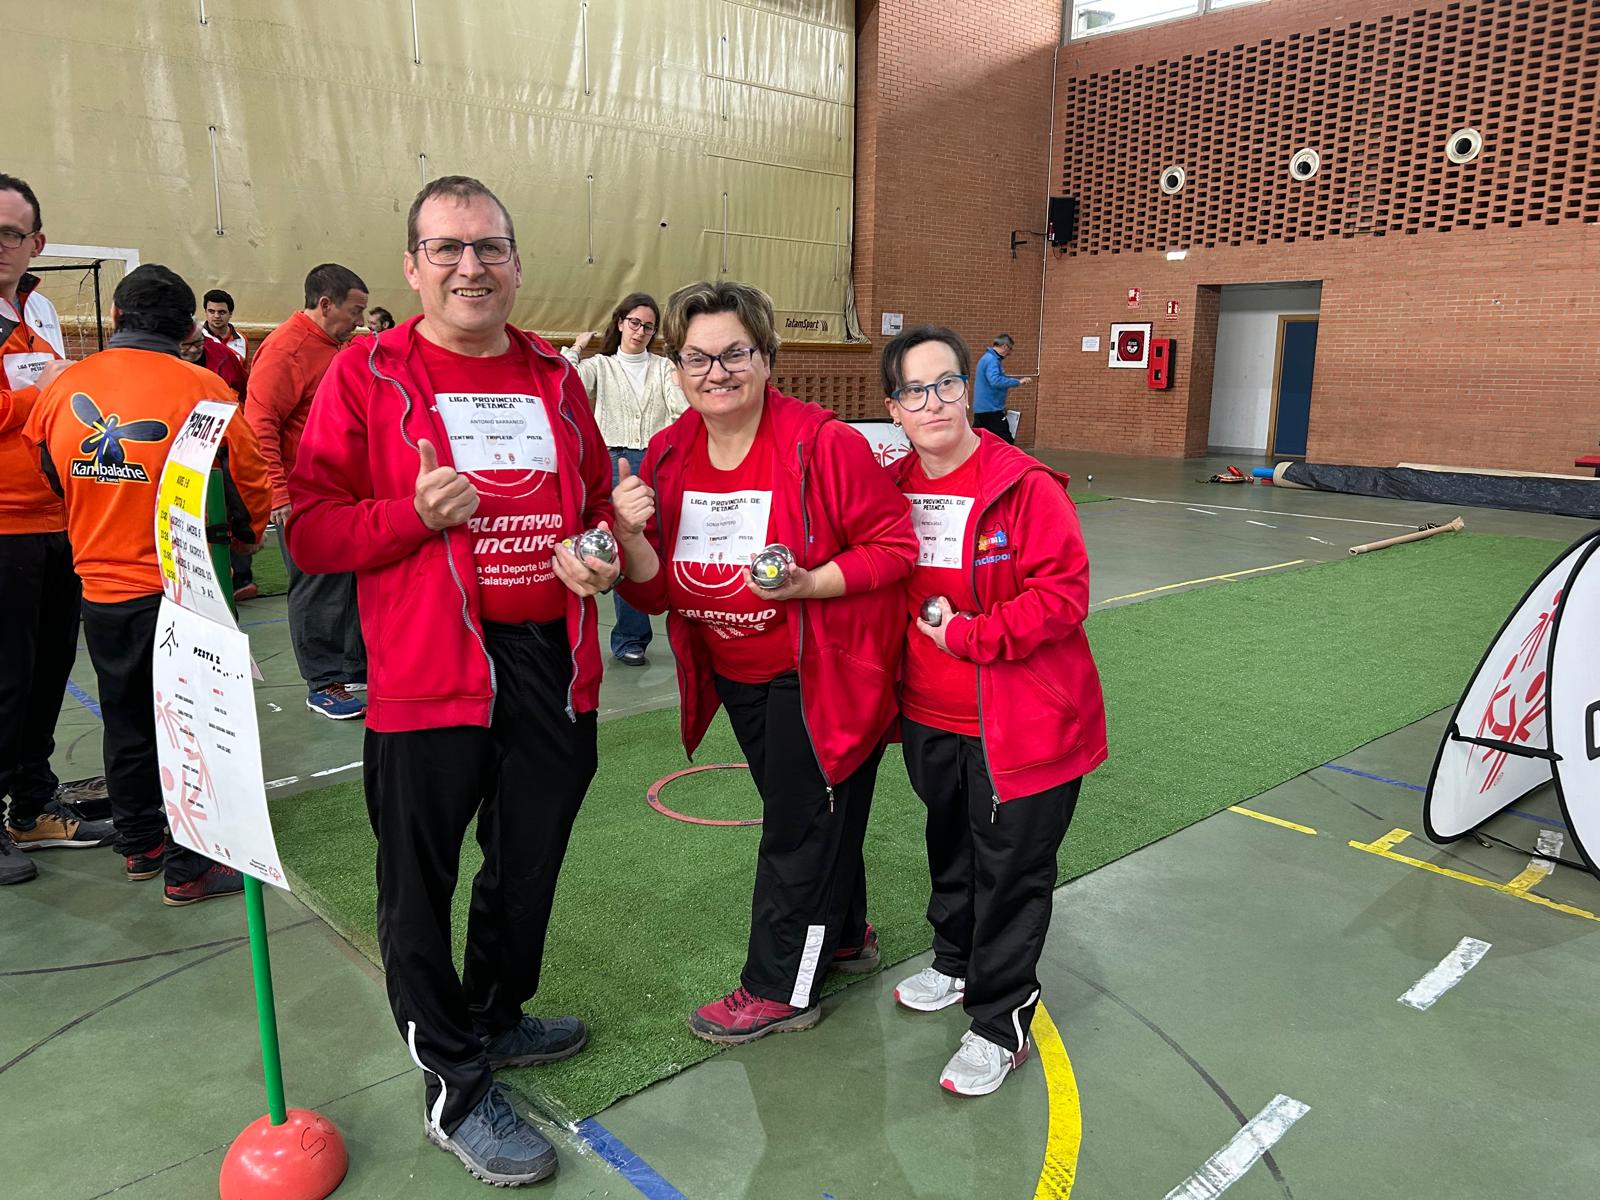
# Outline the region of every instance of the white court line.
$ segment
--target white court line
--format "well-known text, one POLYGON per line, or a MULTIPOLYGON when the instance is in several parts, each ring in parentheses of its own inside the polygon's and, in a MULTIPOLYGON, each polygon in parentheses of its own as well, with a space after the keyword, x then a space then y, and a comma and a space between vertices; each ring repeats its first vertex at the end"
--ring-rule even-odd
POLYGON ((1278 526, 1253 520, 1247 519, 1247 524, 1272 529, 1277 529, 1278 526))
POLYGON ((1483 957, 1491 947, 1491 944, 1474 938, 1467 937, 1462 939, 1451 953, 1399 998, 1398 1002, 1419 1011, 1426 1011, 1446 992, 1456 985, 1483 957))
POLYGON ((298 782, 300 777, 296 775, 291 776, 264 782, 264 789, 270 790, 298 782))
MULTIPOLYGON (((1245 507, 1213 505, 1209 508, 1228 511, 1245 512, 1280 517, 1290 517, 1409 529, 1414 529, 1415 526, 1403 523, 1380 521, 1300 513, 1287 511, 1263 510, 1245 507)), ((1123 496, 1118 499, 1139 503, 1191 507, 1181 501, 1176 501, 1123 496)))
POLYGON ((1266 1107, 1239 1130, 1232 1140, 1185 1181, 1166 1195, 1165 1200, 1214 1200, 1237 1181, 1278 1142, 1291 1126, 1309 1110, 1309 1106, 1280 1093, 1266 1107))
POLYGON ((1537 869, 1547 876, 1553 874, 1556 865, 1553 860, 1559 857, 1564 845, 1564 834, 1560 831, 1548 829, 1540 829, 1536 841, 1536 855, 1530 860, 1529 869, 1537 869))
POLYGON ((349 770, 357 768, 363 765, 361 760, 357 760, 340 766, 318 771, 312 773, 311 778, 323 777, 349 770))
POLYGON ((1334 545, 1335 543, 1311 535, 1307 535, 1308 540, 1311 540, 1319 543, 1323 545, 1334 545))
POLYGON ((1201 514, 1202 515, 1216 515, 1214 512, 1204 509, 1192 507, 1188 507, 1188 511, 1201 514))

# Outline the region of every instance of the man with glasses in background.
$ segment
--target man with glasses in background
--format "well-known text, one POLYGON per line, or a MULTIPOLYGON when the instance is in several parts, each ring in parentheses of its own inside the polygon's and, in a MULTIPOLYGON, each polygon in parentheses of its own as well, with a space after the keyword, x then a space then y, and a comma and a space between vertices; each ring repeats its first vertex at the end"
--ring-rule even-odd
POLYGON ((35 879, 38 869, 18 849, 95 847, 112 840, 111 822, 82 822, 54 798, 58 782, 50 766, 57 717, 76 652, 82 594, 67 538, 65 509, 40 472, 37 451, 27 445, 22 429, 43 389, 68 367, 58 316, 49 299, 35 291, 39 281, 26 267, 46 246, 38 198, 24 180, 0 173, 0 615, 0 813, 10 792, 11 802, 6 826, 0 829, 0 885, 35 879))
POLYGON ((316 266, 304 280, 305 308, 272 332, 257 350, 248 380, 244 415, 256 432, 262 457, 266 460, 273 485, 272 523, 277 527, 288 577, 288 612, 291 640, 302 678, 308 686, 307 708, 333 720, 359 719, 366 711, 365 701, 352 692, 366 687, 366 654, 361 638, 353 575, 347 574, 308 575, 292 558, 283 531, 292 511, 288 482, 317 389, 337 353, 362 322, 369 291, 363 281, 349 268, 329 263, 316 266))
POLYGON ((616 581, 618 564, 577 558, 561 541, 610 523, 610 460, 577 375, 546 341, 507 324, 522 277, 512 221, 502 203, 479 180, 454 175, 430 182, 410 207, 403 270, 423 313, 336 358, 309 417, 290 484, 289 546, 306 571, 355 570, 371 667, 363 773, 369 816, 377 837, 378 937, 394 1019, 425 1081, 425 1135, 485 1182, 511 1187, 550 1176, 557 1168, 555 1149, 513 1108, 493 1069, 557 1061, 584 1048, 588 1028, 576 1017, 537 1019, 521 1011, 537 989, 554 888, 577 811, 595 771, 600 656, 595 595, 616 581), (463 973, 454 968, 450 915, 464 833, 475 817, 484 863, 473 882, 463 973))
POLYGON ((1009 444, 1014 444, 1006 407, 1008 394, 1012 388, 1032 382, 1032 377, 1011 377, 1004 372, 1003 362, 1013 348, 1014 342, 1010 334, 1001 332, 980 358, 975 376, 973 391, 974 427, 992 432, 1009 444))

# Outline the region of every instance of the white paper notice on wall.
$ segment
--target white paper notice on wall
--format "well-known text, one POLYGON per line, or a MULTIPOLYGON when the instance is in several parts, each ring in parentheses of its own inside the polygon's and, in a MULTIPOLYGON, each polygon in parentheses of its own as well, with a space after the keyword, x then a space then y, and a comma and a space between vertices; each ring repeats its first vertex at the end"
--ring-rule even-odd
POLYGON ((881 331, 883 336, 891 336, 898 335, 904 328, 904 313, 883 312, 882 317, 881 331))
POLYGON ((1099 352, 1101 348, 1101 338, 1098 336, 1084 336, 1081 340, 1081 350, 1084 352, 1099 352))

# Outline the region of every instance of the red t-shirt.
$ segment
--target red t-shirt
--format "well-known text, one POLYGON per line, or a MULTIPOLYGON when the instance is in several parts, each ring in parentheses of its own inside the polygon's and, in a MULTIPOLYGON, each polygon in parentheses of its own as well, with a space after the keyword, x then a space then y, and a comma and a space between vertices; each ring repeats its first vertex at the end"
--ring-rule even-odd
POLYGON ((753 592, 744 582, 751 557, 771 542, 771 511, 775 445, 768 417, 763 417, 756 439, 740 465, 731 471, 717 470, 710 461, 706 434, 702 431, 687 460, 677 539, 669 560, 668 598, 673 611, 696 626, 710 653, 714 672, 726 678, 745 683, 765 683, 797 667, 783 602, 771 602, 753 592))
POLYGON ((909 719, 934 728, 975 737, 980 734, 977 665, 944 652, 914 624, 926 599, 944 595, 955 612, 975 612, 979 607, 972 586, 973 523, 978 515, 979 454, 975 452, 957 470, 935 480, 928 479, 919 460, 912 465, 900 487, 912 505, 912 519, 919 539, 919 560, 906 586, 912 619, 903 671, 902 711, 909 719))
POLYGON ((556 443, 551 424, 559 418, 542 398, 528 392, 533 380, 519 349, 491 358, 463 356, 418 337, 422 362, 434 394, 434 408, 447 432, 455 468, 469 478, 481 497, 479 507, 468 523, 476 566, 482 618, 496 623, 547 623, 565 616, 567 589, 553 573, 552 550, 561 537, 562 511, 556 472, 556 443))

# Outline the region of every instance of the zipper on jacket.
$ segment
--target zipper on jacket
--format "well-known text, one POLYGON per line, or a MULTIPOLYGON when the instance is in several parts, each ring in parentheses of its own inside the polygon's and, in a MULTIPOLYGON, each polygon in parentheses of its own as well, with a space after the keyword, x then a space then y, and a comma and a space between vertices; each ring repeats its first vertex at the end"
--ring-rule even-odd
MULTIPOLYGON (((802 606, 798 626, 798 645, 796 665, 796 672, 801 698, 800 714, 807 738, 825 785, 830 814, 835 811, 834 789, 822 764, 805 710, 804 701, 805 691, 802 674, 802 666, 805 637, 804 601, 800 601, 802 606)), ((802 529, 805 547, 809 547, 811 541, 809 515, 806 496, 807 486, 804 451, 806 445, 802 441, 796 445, 800 479, 800 500, 802 511, 802 529)))
MULTIPOLYGON (((497 670, 481 630, 471 619, 469 600, 465 585, 455 564, 449 531, 444 529, 441 533, 445 543, 446 562, 461 599, 461 612, 462 620, 478 645, 488 666, 491 691, 489 718, 492 723, 497 693, 497 670)), ((420 452, 406 429, 406 423, 414 403, 404 385, 398 380, 381 372, 376 363, 378 339, 374 337, 368 358, 369 371, 377 378, 394 386, 402 396, 404 405, 400 427, 401 438, 412 450, 420 452)))
MULTIPOLYGON (((586 622, 586 597, 579 597, 578 632, 570 651, 570 659, 572 670, 566 696, 565 711, 569 721, 575 723, 576 717, 573 698, 578 675, 578 653, 583 639, 586 622)), ((582 461, 584 446, 582 433, 563 398, 559 403, 559 411, 562 417, 571 427, 578 442, 578 466, 580 482, 582 478, 582 461)), ((580 525, 583 517, 580 511, 580 525)))
MULTIPOLYGON (((657 540, 654 547, 658 560, 658 572, 666 573, 669 569, 668 560, 663 551, 666 535, 664 509, 660 503, 661 496, 657 492, 657 540)), ((682 660, 674 653, 675 672, 680 692, 680 707, 689 693, 686 669, 682 660)), ((657 461, 653 478, 659 479, 661 464, 674 449, 674 445, 670 439, 664 442, 662 453, 657 461)), ((668 627, 669 645, 673 623, 673 615, 669 601, 664 619, 668 627)), ((693 753, 686 750, 686 761, 693 763, 693 753)))
MULTIPOLYGON (((999 804, 997 783, 994 778, 985 728, 984 709, 982 695, 982 665, 974 662, 980 744, 984 757, 986 774, 991 785, 993 807, 991 813, 991 824, 995 823, 999 804)), ((982 602, 977 585, 977 547, 974 543, 968 547, 971 555, 971 565, 969 569, 971 590, 975 600, 981 606, 982 602)), ((985 514, 999 503, 999 497, 978 511, 974 529, 981 528, 985 514)))

